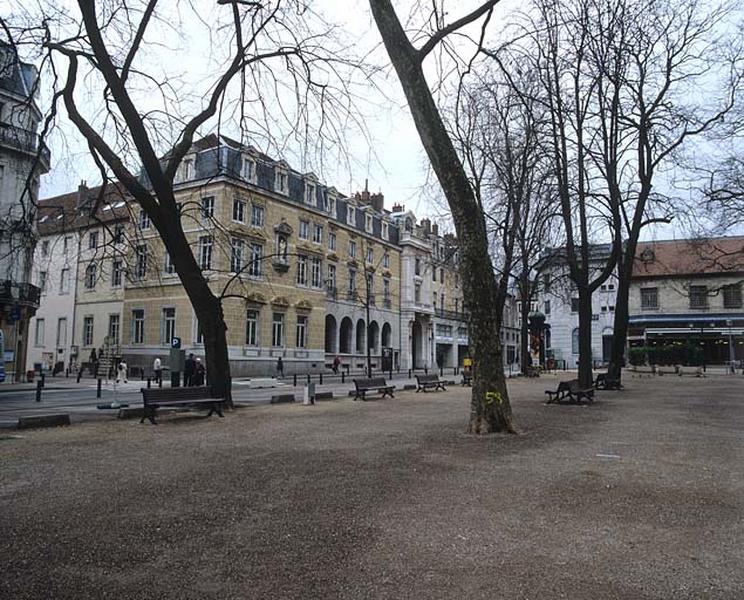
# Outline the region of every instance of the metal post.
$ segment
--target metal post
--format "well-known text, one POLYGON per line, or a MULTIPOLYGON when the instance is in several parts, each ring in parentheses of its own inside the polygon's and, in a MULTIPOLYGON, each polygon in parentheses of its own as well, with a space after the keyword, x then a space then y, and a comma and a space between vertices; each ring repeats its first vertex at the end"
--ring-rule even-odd
POLYGON ((424 370, 426 375, 428 375, 428 365, 425 365, 424 370))
POLYGON ((412 371, 410 368, 408 371, 408 379, 411 379, 412 375, 412 371))
POLYGON ((43 385, 41 380, 37 380, 36 396, 35 401, 37 402, 41 402, 41 396, 43 385))
POLYGON ((307 383, 309 384, 311 381, 311 377, 310 373, 307 373, 307 383))
POLYGON ((319 375, 319 384, 322 385, 323 383, 323 375, 322 371, 319 375))
POLYGON ((44 386, 45 388, 45 374, 42 372, 40 375, 40 380, 42 389, 44 386))
POLYGON ((293 376, 293 386, 297 387, 297 375, 296 372, 293 376))
MULTIPOLYGON (((159 387, 160 388, 162 388, 163 387, 162 374, 158 381, 159 387)), ((206 377, 205 379, 205 385, 206 383, 206 377)))
POLYGON ((147 389, 150 389, 151 387, 151 380, 148 376, 147 381, 147 389))
POLYGON ((342 384, 345 383, 345 374, 343 370, 341 373, 341 382, 342 384))
POLYGON ((80 383, 80 381, 82 373, 82 368, 81 366, 78 370, 77 377, 77 383, 80 383))
POLYGON ((96 396, 97 398, 101 398, 102 383, 102 379, 98 377, 97 382, 97 389, 96 396))

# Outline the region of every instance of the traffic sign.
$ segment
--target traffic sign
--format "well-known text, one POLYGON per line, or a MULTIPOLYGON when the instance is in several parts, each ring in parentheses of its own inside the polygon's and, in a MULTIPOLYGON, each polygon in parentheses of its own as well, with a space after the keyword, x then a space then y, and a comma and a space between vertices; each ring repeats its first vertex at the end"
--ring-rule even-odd
POLYGON ((179 337, 173 337, 171 341, 171 347, 177 349, 181 348, 181 338, 179 337))

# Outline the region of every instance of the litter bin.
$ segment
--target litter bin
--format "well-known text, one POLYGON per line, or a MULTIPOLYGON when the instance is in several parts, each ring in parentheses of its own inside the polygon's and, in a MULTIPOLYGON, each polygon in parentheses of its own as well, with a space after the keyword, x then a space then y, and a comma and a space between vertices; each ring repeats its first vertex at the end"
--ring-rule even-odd
POLYGON ((315 403, 315 383, 308 383, 304 386, 303 401, 303 405, 310 405, 315 403))

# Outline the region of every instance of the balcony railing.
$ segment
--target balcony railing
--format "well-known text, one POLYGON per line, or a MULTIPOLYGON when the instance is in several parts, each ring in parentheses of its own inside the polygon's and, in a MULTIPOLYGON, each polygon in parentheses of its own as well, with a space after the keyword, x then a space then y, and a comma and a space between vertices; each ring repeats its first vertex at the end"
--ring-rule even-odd
POLYGON ((38 309, 40 301, 41 291, 39 287, 28 283, 20 283, 8 280, 0 281, 0 305, 28 305, 38 309))
POLYGON ((35 132, 10 125, 0 125, 0 145, 12 148, 28 154, 36 155, 41 145, 40 160, 44 168, 48 171, 50 159, 50 152, 47 146, 41 142, 40 138, 35 132))
POLYGON ((462 311, 455 311, 439 308, 435 312, 436 316, 443 318, 460 321, 466 321, 468 317, 468 314, 462 311))

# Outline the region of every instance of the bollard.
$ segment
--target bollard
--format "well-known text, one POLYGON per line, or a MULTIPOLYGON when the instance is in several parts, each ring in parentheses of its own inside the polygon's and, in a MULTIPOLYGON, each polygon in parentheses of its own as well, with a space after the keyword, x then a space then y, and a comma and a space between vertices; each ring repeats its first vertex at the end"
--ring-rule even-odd
POLYGON ((42 389, 44 386, 45 388, 45 375, 46 374, 42 373, 40 375, 40 381, 42 389))
POLYGON ((41 380, 37 380, 36 396, 35 401, 37 402, 41 402, 41 396, 43 385, 41 380))
POLYGON ((411 379, 412 373, 410 368, 408 371, 408 379, 411 379))
MULTIPOLYGON (((158 384, 159 384, 159 388, 162 388, 163 386, 162 375, 159 379, 158 384)), ((205 379, 205 385, 206 383, 206 377, 205 379)))
POLYGON ((428 367, 429 366, 425 365, 424 370, 426 375, 428 375, 428 367))
POLYGON ((323 375, 322 371, 319 375, 319 385, 322 385, 323 383, 323 375))
POLYGON ((96 396, 97 398, 101 398, 102 383, 102 379, 98 377, 97 382, 97 389, 96 396))
POLYGON ((311 380, 311 376, 308 372, 307 374, 307 383, 310 384, 311 380))
POLYGON ((440 366, 440 377, 443 377, 443 367, 440 366))
POLYGON ((147 381, 147 389, 150 389, 151 387, 151 380, 148 376, 147 381))
POLYGON ((297 387, 297 375, 296 372, 293 376, 293 386, 297 387))
POLYGON ((80 383, 80 381, 82 373, 82 369, 81 367, 78 371, 77 376, 77 383, 80 383))
POLYGON ((389 374, 389 379, 392 380, 393 376, 393 371, 392 367, 390 367, 389 374))
POLYGON ((342 384, 345 383, 345 374, 342 370, 341 375, 341 382, 342 384))

